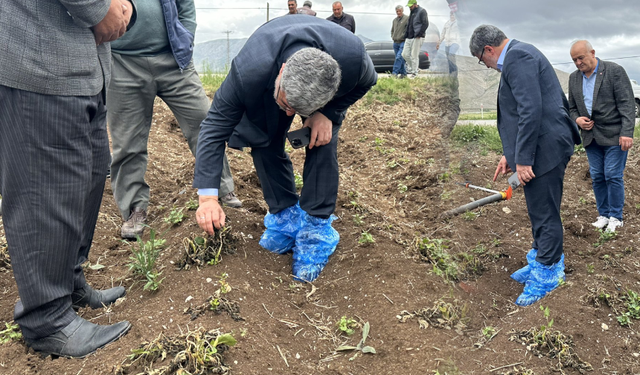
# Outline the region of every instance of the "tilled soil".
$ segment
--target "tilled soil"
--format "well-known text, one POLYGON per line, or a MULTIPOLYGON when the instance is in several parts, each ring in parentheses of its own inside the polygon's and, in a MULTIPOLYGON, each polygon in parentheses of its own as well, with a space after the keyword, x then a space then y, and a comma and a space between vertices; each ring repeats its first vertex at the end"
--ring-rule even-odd
MULTIPOLYGON (((449 92, 444 87, 427 84, 416 98, 393 106, 359 103, 350 110, 340 134, 339 157, 341 172, 335 227, 342 237, 339 246, 319 278, 312 285, 292 281, 290 255, 273 255, 258 245, 267 208, 248 151, 229 150, 228 155, 243 209, 226 209, 228 223, 237 239, 235 254, 222 253, 219 265, 195 265, 179 271, 187 240, 202 235, 191 210, 183 222, 174 226, 164 221, 171 211, 198 197, 191 187, 194 161, 170 111, 158 100, 150 140, 147 180, 152 189, 148 223, 167 243, 158 261, 164 279, 156 292, 142 290, 145 283, 129 272, 132 245, 119 239, 120 219, 108 181, 86 275, 95 288, 124 285, 128 296, 107 310, 81 310, 83 317, 101 325, 128 319, 133 327, 126 336, 83 360, 41 359, 18 340, 0 345, 0 374, 112 374, 122 367, 132 350, 161 336, 176 337, 198 329, 232 333, 239 343, 221 354, 231 374, 441 374, 548 374, 553 373, 640 374, 640 346, 634 317, 630 326, 621 326, 616 319, 629 310, 627 291, 640 292, 639 214, 637 147, 631 151, 627 165, 625 220, 618 236, 595 248, 600 236, 589 224, 597 217, 585 153, 575 154, 567 168, 562 209, 565 231, 566 283, 536 304, 525 308, 513 304, 523 287, 508 276, 523 265, 532 238, 522 191, 515 191, 513 199, 485 206, 473 212, 444 220, 440 213, 486 195, 454 184, 465 181, 499 190, 506 188, 506 178, 490 184, 499 156, 475 146, 454 147, 442 136, 449 133, 449 92), (360 328, 350 337, 340 331, 336 323, 344 316, 371 327, 366 344, 376 349, 374 355, 335 350, 341 345, 357 345, 362 335, 360 328), (569 360, 534 340, 541 332, 576 355, 569 360), (223 309, 202 309, 219 288, 223 278, 232 289, 221 298, 223 309), (540 307, 549 308, 546 318, 540 307)), ((10 322, 18 293, 9 267, 0 268, 0 322, 10 322)), ((305 150, 291 150, 295 171, 301 174, 305 150)), ((158 369, 172 359, 168 358, 153 366, 158 369)), ((142 365, 129 373, 143 373, 142 365)))

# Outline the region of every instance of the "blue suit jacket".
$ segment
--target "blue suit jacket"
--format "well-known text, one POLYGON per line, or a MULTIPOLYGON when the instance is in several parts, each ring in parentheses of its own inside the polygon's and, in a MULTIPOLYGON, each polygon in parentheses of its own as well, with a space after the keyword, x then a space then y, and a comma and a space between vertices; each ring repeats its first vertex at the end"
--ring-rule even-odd
POLYGON ((512 40, 506 53, 503 66, 498 94, 498 127, 506 159, 512 170, 516 171, 516 164, 532 166, 535 175, 539 176, 551 170, 573 154, 574 145, 580 143, 580 135, 576 124, 571 120, 568 110, 568 103, 554 70, 544 55, 532 45, 514 40, 512 40))
POLYGON ((361 98, 377 82, 377 75, 360 39, 343 27, 323 19, 303 16, 288 16, 276 18, 256 30, 233 61, 229 74, 216 93, 207 117, 202 123, 198 143, 194 182, 193 186, 197 188, 219 188, 225 142, 232 148, 268 146, 281 126, 289 127, 293 119, 280 110, 274 98, 275 81, 282 64, 294 53, 303 48, 312 47, 325 51, 337 61, 342 71, 342 80, 337 95, 319 111, 336 124, 340 126, 349 106, 361 98))

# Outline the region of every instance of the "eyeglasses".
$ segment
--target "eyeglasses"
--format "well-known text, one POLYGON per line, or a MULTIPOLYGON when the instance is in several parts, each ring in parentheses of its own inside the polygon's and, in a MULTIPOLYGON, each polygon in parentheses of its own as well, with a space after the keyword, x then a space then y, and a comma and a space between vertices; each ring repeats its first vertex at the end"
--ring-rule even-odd
POLYGON ((482 60, 485 49, 484 48, 484 46, 480 57, 479 58, 478 64, 481 65, 486 66, 486 65, 483 60, 482 60))

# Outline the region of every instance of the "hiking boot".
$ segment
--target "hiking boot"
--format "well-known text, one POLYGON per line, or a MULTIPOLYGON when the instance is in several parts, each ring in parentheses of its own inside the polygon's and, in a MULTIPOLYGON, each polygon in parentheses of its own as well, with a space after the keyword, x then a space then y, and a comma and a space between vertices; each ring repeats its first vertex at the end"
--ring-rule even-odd
POLYGON ((606 217, 602 216, 598 216, 596 221, 591 224, 598 229, 602 229, 606 227, 609 223, 609 219, 606 217))
POLYGON ((224 206, 225 206, 233 208, 240 208, 242 207, 242 203, 237 197, 234 192, 231 192, 220 198, 219 199, 220 203, 224 206))
POLYGON ((608 224, 606 230, 608 232, 615 232, 618 227, 622 227, 623 225, 623 221, 618 219, 614 217, 610 217, 608 220, 608 224))
POLYGON ((138 237, 142 236, 145 226, 147 215, 146 211, 139 207, 135 207, 131 212, 128 220, 122 225, 121 232, 121 237, 125 239, 129 239, 134 240, 138 237))

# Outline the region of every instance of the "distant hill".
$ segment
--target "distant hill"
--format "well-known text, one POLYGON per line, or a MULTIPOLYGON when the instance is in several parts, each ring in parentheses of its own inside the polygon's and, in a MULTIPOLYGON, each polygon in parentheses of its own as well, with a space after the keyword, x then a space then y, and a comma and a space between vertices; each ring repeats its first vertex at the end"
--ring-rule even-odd
MULTIPOLYGON (((216 72, 225 71, 227 65, 227 61, 231 61, 239 52, 247 41, 247 37, 242 39, 229 39, 229 52, 227 57, 227 39, 221 39, 213 40, 201 43, 197 43, 194 47, 194 53, 193 57, 195 67, 198 72, 203 72, 205 63, 212 71, 216 72)), ((373 40, 361 35, 356 35, 365 43, 369 42, 373 40)))
MULTIPOLYGON (((461 108, 463 112, 480 112, 481 105, 487 110, 495 110, 497 94, 500 77, 500 73, 492 69, 487 68, 478 64, 478 59, 474 57, 461 56, 457 56, 456 60, 459 71, 459 85, 461 104, 461 108)), ((569 73, 556 69, 555 70, 565 94, 568 90, 568 85, 569 73)))

